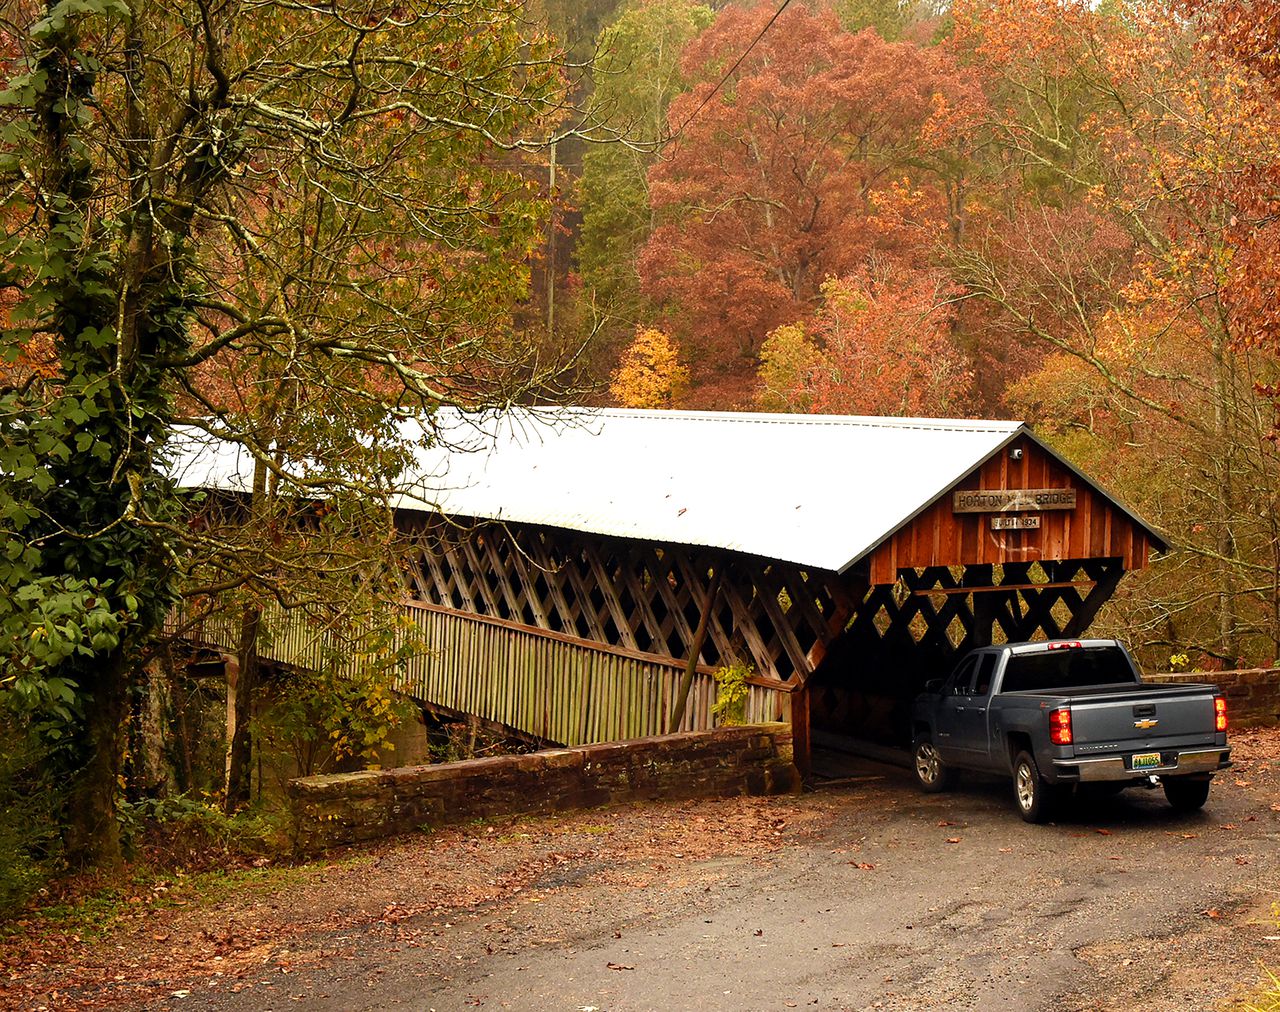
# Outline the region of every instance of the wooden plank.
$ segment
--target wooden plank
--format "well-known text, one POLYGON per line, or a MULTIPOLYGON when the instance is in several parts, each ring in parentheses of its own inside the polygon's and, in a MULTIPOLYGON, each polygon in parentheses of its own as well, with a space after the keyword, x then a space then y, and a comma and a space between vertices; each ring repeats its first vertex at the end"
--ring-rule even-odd
MULTIPOLYGON (((546 630, 505 619, 463 611, 426 602, 407 600, 399 603, 404 608, 427 610, 455 616, 479 623, 532 634, 607 654, 614 654, 680 669, 683 662, 666 656, 656 655, 582 638, 551 630, 546 630)), ((704 666, 709 674, 714 668, 704 666)))
MULTIPOLYGON (((741 589, 731 577, 726 581, 721 591, 734 616, 736 632, 742 636, 744 644, 755 662, 758 672, 777 678, 777 673, 771 654, 750 614, 749 607, 742 597, 741 589)), ((722 654, 727 655, 727 651, 722 650, 722 654)), ((727 649, 733 649, 731 643, 727 649)))
MULTIPOLYGON (((519 544, 513 539, 510 544, 509 560, 511 568, 523 587, 524 598, 533 614, 535 621, 540 628, 549 630, 553 628, 536 588, 537 572, 527 565, 523 550, 519 544)), ((544 579, 549 588, 550 582, 544 579)))
POLYGON ((1063 635, 1069 637, 1082 636, 1092 622, 1100 609, 1113 594, 1126 570, 1118 559, 1113 561, 1104 574, 1100 574, 1094 588, 1074 611, 1071 619, 1063 629, 1063 635))
POLYGON ((565 561, 565 569, 568 574, 570 583, 577 597, 580 608, 580 614, 586 623, 592 639, 601 643, 607 643, 600 617, 592 602, 590 589, 582 573, 579 560, 582 560, 590 569, 590 563, 586 561, 586 549, 579 549, 565 561))
POLYGON ((633 548, 629 562, 632 564, 626 567, 627 588, 635 602, 645 629, 651 640, 649 652, 670 653, 662 627, 652 607, 651 598, 656 591, 656 579, 653 575, 653 564, 657 561, 653 549, 646 546, 633 548), (649 577, 649 587, 644 586, 642 578, 636 574, 638 570, 649 577), (654 643, 662 646, 660 651, 654 651, 654 643))
POLYGON ((549 584, 553 605, 560 617, 560 631, 577 631, 575 618, 579 611, 572 607, 562 587, 562 583, 567 582, 567 576, 564 572, 564 563, 557 562, 553 557, 541 533, 536 531, 527 544, 528 551, 535 564, 543 571, 549 584))
MULTIPOLYGON (((497 584, 507 609, 513 620, 523 623, 523 611, 520 598, 511 582, 506 563, 503 559, 499 547, 499 539, 509 538, 508 532, 499 528, 492 529, 501 532, 484 538, 483 549, 489 572, 497 584)), ((495 617, 501 617, 501 611, 495 611, 495 617)))
POLYGON ((437 603, 444 604, 451 604, 450 584, 435 552, 428 550, 421 557, 423 563, 425 564, 435 586, 437 603))
POLYGON ((487 613, 495 616, 499 615, 498 600, 487 580, 483 577, 484 563, 480 558, 476 547, 472 539, 467 539, 462 544, 463 557, 470 568, 476 575, 476 582, 487 613))
POLYGON ((1093 586, 1096 581, 1090 580, 1037 583, 1004 584, 985 586, 962 586, 950 588, 940 588, 913 590, 912 594, 925 597, 936 596, 959 595, 1028 590, 1038 590, 1088 586, 1093 586))
POLYGON ((664 549, 663 570, 655 570, 653 574, 655 587, 674 624, 675 629, 681 640, 685 656, 694 637, 693 630, 689 625, 677 596, 668 579, 668 574, 682 580, 681 574, 677 573, 674 552, 664 549))

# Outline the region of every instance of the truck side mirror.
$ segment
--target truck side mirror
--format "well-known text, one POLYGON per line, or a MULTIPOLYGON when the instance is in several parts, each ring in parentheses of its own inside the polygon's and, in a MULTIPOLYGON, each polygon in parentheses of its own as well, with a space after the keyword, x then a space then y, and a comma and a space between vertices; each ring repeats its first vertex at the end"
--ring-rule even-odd
POLYGON ((927 681, 924 686, 925 692, 935 693, 940 691, 942 686, 942 679, 936 679, 936 678, 927 681))

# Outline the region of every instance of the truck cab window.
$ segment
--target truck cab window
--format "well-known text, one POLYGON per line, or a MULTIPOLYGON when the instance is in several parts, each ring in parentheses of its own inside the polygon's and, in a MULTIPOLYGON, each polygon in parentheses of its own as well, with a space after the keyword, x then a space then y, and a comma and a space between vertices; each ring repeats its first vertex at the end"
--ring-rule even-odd
POLYGON ((974 681, 973 696, 984 696, 989 693, 993 674, 998 654, 990 652, 980 655, 974 681))
POLYGON ((1009 658, 1002 686, 1002 692, 1027 692, 1065 690, 1096 685, 1136 684, 1137 678, 1126 653, 1116 647, 1101 647, 1080 649, 1064 649, 1041 653, 1015 654, 1009 658))
POLYGON ((970 685, 977 661, 976 657, 971 656, 964 659, 947 681, 944 688, 944 695, 969 695, 971 691, 970 685))

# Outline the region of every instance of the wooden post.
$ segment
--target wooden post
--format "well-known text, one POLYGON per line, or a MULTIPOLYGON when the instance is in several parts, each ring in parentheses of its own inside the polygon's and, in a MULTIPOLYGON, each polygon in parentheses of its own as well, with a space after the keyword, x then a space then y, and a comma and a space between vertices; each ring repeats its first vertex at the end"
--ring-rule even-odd
POLYGON ((807 777, 811 769, 811 748, 809 691, 807 683, 801 683, 789 694, 790 706, 790 720, 793 738, 794 762, 801 775, 807 777))
MULTIPOLYGON (((972 622, 968 628, 967 648, 983 647, 992 645, 994 637, 995 612, 997 603, 994 594, 988 593, 973 593, 972 622)), ((967 567, 963 578, 966 583, 976 584, 986 587, 994 584, 993 565, 987 565, 967 567)))
POLYGON ((677 733, 682 722, 701 650, 707 636, 714 599, 719 588, 722 569, 717 565, 707 589, 698 625, 691 644, 682 679, 678 689, 673 711, 669 722, 668 733, 677 733))

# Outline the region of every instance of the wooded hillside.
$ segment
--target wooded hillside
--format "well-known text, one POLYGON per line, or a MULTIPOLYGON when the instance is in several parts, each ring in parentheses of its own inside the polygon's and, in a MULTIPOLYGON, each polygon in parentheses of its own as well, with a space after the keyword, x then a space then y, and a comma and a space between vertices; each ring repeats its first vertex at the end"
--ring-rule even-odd
MULTIPOLYGON (((1153 0, 1101 6, 1067 0, 961 0, 953 5, 898 3, 730 3, 711 7, 684 0, 647 0, 600 11, 589 102, 628 143, 586 146, 578 171, 557 183, 562 210, 554 237, 557 343, 591 335, 588 379, 600 401, 645 406, 1023 418, 1170 534, 1177 554, 1128 590, 1111 614, 1154 665, 1177 666, 1270 662, 1280 653, 1280 541, 1277 537, 1275 175, 1280 154, 1274 54, 1255 27, 1256 10, 1208 2, 1176 7, 1153 0)), ((570 32, 584 28, 552 12, 550 22, 570 32)), ((548 292, 544 271, 534 299, 548 292)))

